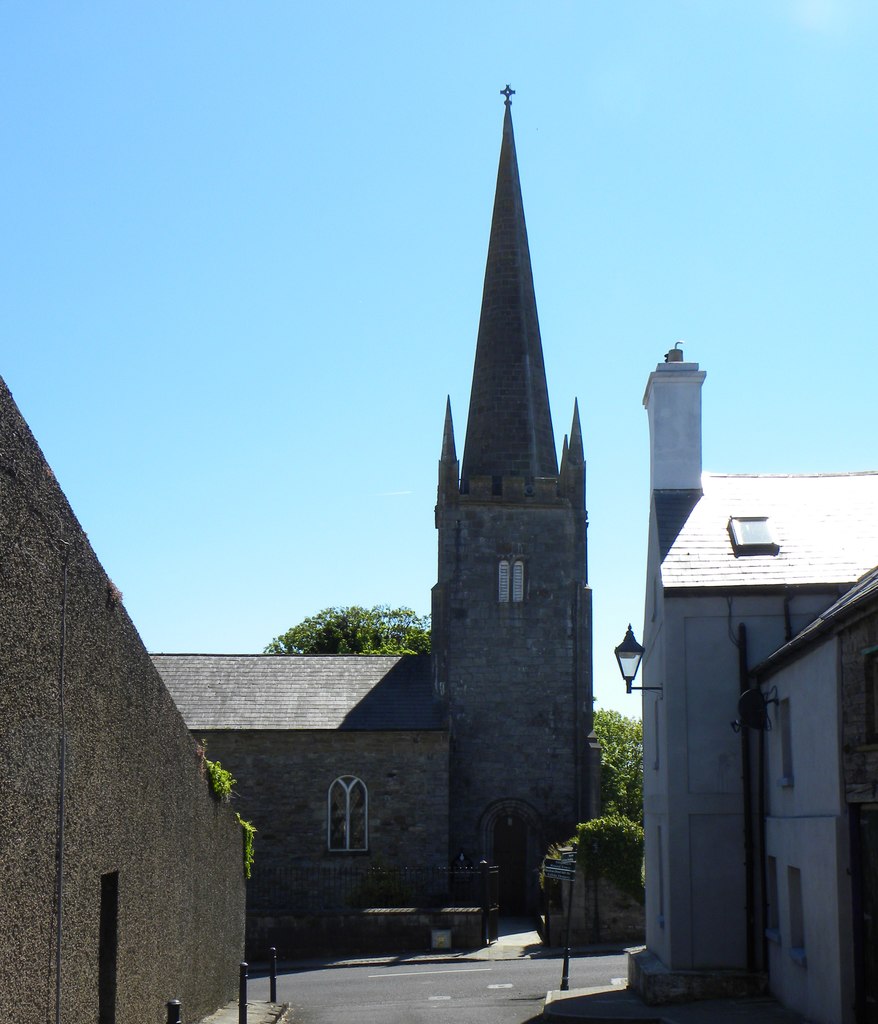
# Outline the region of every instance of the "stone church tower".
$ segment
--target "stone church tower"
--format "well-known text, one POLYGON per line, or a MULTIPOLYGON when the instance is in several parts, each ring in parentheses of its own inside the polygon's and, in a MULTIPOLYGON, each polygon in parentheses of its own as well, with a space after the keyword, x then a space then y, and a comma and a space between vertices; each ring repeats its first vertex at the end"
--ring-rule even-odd
POLYGON ((434 686, 446 704, 450 734, 450 854, 461 851, 474 862, 484 856, 501 866, 501 909, 507 913, 534 909, 537 896, 536 869, 548 843, 569 838, 576 823, 594 816, 599 750, 588 740, 592 729, 591 593, 587 580, 585 465, 578 407, 558 466, 547 388, 507 86, 505 116, 462 468, 457 461, 450 405, 446 409, 437 498, 438 581, 432 593, 434 686))

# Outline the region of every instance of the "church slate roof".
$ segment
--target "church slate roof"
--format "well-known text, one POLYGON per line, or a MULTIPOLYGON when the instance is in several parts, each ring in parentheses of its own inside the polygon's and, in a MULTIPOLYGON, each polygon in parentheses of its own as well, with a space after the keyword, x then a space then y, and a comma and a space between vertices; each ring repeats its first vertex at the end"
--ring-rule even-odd
POLYGON ((442 707, 432 694, 430 655, 385 656, 152 654, 153 661, 190 730, 437 730, 443 728, 442 707))
POLYGON ((878 562, 878 472, 801 475, 702 475, 703 495, 679 527, 680 505, 656 503, 658 536, 668 538, 674 526, 678 532, 662 560, 661 575, 664 589, 763 587, 793 585, 852 584, 878 562), (777 554, 743 554, 736 557, 728 529, 730 517, 767 517, 779 549, 777 554))

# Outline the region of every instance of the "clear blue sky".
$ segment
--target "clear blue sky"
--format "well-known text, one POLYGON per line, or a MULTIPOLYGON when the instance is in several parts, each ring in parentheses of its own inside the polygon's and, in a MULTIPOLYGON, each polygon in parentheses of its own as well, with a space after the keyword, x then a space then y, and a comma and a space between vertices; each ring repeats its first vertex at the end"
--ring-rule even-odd
POLYGON ((579 397, 586 445, 597 703, 638 714, 638 698, 625 699, 612 652, 630 619, 641 634, 648 507, 647 422, 641 403, 648 374, 677 339, 708 374, 704 392, 704 468, 732 472, 876 469, 878 101, 878 5, 850 0, 644 0, 479 3, 113 2, 8 2, 0 4, 0 369, 147 645, 153 651, 249 652, 313 611, 332 604, 407 604, 426 614, 436 573, 435 486, 446 393, 462 445, 501 129, 503 84, 516 88, 513 111, 550 392, 559 445, 579 397))

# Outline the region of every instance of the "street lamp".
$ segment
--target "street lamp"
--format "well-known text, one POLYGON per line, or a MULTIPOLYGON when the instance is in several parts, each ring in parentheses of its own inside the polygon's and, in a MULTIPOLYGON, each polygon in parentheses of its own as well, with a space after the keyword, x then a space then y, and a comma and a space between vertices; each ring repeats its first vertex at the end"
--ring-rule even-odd
POLYGON ((661 690, 661 687, 636 687, 632 685, 639 669, 644 652, 644 648, 638 643, 629 624, 627 631, 623 640, 615 649, 615 655, 622 675, 625 681, 627 694, 631 694, 633 690, 661 690))

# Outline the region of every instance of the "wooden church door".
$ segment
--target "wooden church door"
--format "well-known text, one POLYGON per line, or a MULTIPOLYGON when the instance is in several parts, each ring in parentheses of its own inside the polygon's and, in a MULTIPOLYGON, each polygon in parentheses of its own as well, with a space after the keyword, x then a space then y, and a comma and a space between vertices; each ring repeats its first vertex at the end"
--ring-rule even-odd
POLYGON ((528 826, 524 819, 513 813, 503 813, 495 821, 493 833, 493 861, 499 868, 499 895, 500 913, 507 916, 524 915, 527 911, 527 864, 528 826))

